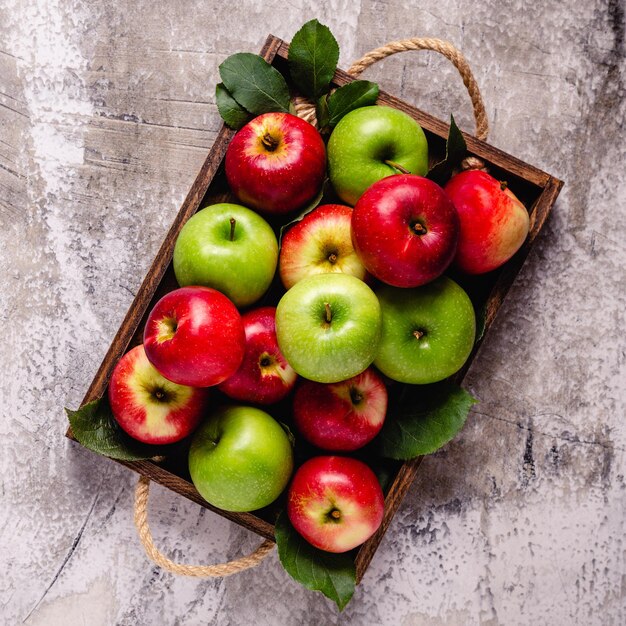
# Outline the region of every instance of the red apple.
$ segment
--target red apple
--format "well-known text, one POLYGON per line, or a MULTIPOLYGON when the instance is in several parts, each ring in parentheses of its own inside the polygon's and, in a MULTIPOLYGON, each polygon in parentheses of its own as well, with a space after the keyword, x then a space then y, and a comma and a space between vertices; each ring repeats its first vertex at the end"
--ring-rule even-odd
POLYGON ((526 239, 529 229, 529 216, 525 207, 507 187, 506 183, 502 183, 482 170, 468 170, 455 175, 446 185, 445 190, 457 210, 460 220, 460 231, 455 263, 461 271, 471 274, 481 274, 495 269, 504 263, 514 255, 526 239))
POLYGON ((382 428, 387 410, 387 390, 381 378, 373 369, 369 368, 357 376, 338 383, 324 384, 311 381, 302 381, 295 394, 293 407, 295 424, 305 439, 322 449, 338 451, 350 451, 362 447, 374 438, 382 428))
POLYGON ((282 239, 279 261, 279 273, 284 286, 288 289, 301 279, 315 274, 340 272, 350 274, 362 280, 366 277, 367 272, 354 250, 351 239, 351 230, 352 208, 341 205, 330 204, 318 207, 289 229, 282 239))
POLYGON ((276 309, 272 307, 263 307, 246 313, 242 317, 246 340, 245 354, 241 366, 230 378, 220 384, 219 389, 233 399, 265 405, 277 402, 286 396, 296 384, 297 375, 281 353, 277 343, 275 327, 275 317, 276 309))
POLYGON ((232 302, 220 292, 209 287, 194 286, 180 288, 165 295, 158 301, 148 316, 144 332, 144 344, 147 357, 160 373, 168 379, 179 384, 197 387, 206 387, 219 384, 231 376, 239 367, 243 359, 245 347, 245 336, 240 314, 232 302))
POLYGON ((336 456, 320 456, 308 460, 297 470, 288 492, 287 514, 294 528, 313 546, 326 551, 338 553, 348 551, 361 544, 374 534, 382 522, 384 506, 383 492, 374 472, 364 463, 352 458, 336 456))
POLYGON ((178 441, 189 435, 199 424, 208 406, 209 390, 194 388, 173 383, 162 376, 147 359, 143 345, 138 345, 120 359, 113 371, 108 390, 110 404, 114 417, 124 431, 137 440, 150 444, 166 444, 178 441))
POLYGON ((228 146, 225 161, 225 171, 230 187, 244 205, 272 214, 284 214, 303 206, 314 198, 322 186, 326 169, 326 155, 324 143, 316 129, 309 123, 291 114, 274 112, 258 116, 238 131, 228 146))
POLYGON ((441 187, 428 179, 411 174, 390 176, 375 183, 361 196, 353 211, 352 222, 352 238, 355 249, 369 272, 383 282, 398 287, 415 287, 430 282, 443 273, 454 257, 458 238, 459 222, 457 212, 441 187))

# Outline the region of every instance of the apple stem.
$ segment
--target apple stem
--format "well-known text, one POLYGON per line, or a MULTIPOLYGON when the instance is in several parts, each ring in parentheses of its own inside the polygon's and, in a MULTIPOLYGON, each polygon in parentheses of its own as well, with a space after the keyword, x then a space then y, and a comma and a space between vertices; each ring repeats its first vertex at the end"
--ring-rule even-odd
POLYGON ((233 241, 234 239, 236 223, 236 219, 232 217, 230 219, 230 241, 233 241))
POLYGON ((389 160, 385 160, 384 163, 397 170, 403 174, 411 174, 411 172, 399 164, 393 161, 389 160))
POLYGON ((337 256, 335 253, 331 253, 328 257, 328 261, 332 264, 335 264, 337 260, 337 256))
POLYGON ((424 334, 424 332, 419 330, 415 330, 414 332, 413 330, 413 335, 417 338, 415 339, 420 339, 424 334))
POLYGON ((330 512, 330 516, 334 519, 336 520, 340 519, 341 515, 341 513, 338 509, 334 509, 330 512))
POLYGON ((500 181, 500 188, 503 192, 508 186, 508 182, 506 181, 500 181))
POLYGON ((272 137, 270 133, 266 132, 261 141, 263 145, 267 150, 271 152, 275 151, 279 144, 279 141, 272 137))
POLYGON ((416 222, 412 227, 413 230, 416 234, 421 235, 425 234, 427 231, 425 227, 420 223, 416 222))
POLYGON ((324 302, 325 310, 325 315, 326 321, 329 325, 330 324, 332 320, 332 313, 330 305, 328 302, 324 302))

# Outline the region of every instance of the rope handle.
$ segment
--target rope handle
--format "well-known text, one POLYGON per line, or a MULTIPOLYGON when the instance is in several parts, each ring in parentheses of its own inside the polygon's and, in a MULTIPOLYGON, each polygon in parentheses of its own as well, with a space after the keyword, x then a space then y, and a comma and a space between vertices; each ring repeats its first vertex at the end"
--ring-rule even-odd
MULTIPOLYGON (((226 563, 213 565, 188 565, 173 562, 156 548, 149 526, 147 513, 150 479, 141 475, 136 487, 134 509, 134 521, 142 544, 148 557, 163 569, 176 574, 195 577, 225 577, 259 565, 273 549, 275 543, 267 539, 251 554, 226 563)), ((477 83, 468 63, 460 51, 447 41, 431 38, 413 38, 391 42, 369 52, 350 66, 348 73, 356 77, 373 64, 396 53, 414 50, 435 50, 450 60, 459 72, 471 99, 476 126, 476 138, 483 140, 487 138, 489 129, 485 107, 477 83)), ((298 116, 315 125, 316 121, 315 105, 301 97, 295 97, 294 104, 298 116)), ((479 158, 469 156, 465 159, 462 165, 463 169, 483 168, 484 164, 479 158)))
POLYGON ((212 565, 190 565, 173 562, 155 546, 149 525, 147 515, 150 479, 141 475, 136 486, 134 508, 134 522, 142 544, 148 557, 159 566, 172 573, 191 577, 208 578, 226 577, 259 565, 274 548, 274 542, 266 539, 253 553, 225 563, 212 565))
MULTIPOLYGON (((375 63, 396 53, 415 50, 433 50, 448 58, 457 69, 461 77, 471 99, 476 127, 476 137, 481 140, 486 140, 489 130, 488 120, 483 100, 476 80, 467 61, 461 52, 449 42, 434 38, 412 38, 390 42, 369 52, 351 65, 346 72, 355 77, 360 76, 362 72, 375 63)), ((315 126, 317 125, 315 105, 305 98, 299 96, 293 99, 297 115, 315 126)), ((484 168, 483 160, 469 155, 461 164, 462 169, 480 169, 484 168)))

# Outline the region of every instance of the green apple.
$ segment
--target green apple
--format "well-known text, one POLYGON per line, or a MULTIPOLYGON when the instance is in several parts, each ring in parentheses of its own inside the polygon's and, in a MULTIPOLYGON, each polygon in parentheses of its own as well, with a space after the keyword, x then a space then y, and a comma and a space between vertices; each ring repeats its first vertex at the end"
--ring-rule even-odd
POLYGON ((407 114, 394 108, 383 106, 369 106, 353 110, 340 120, 330 137, 327 148, 329 173, 331 182, 339 197, 347 203, 354 206, 364 191, 374 183, 388 176, 399 173, 410 173, 424 176, 428 170, 428 147, 425 135, 419 124, 407 114))
POLYGON ((417 288, 407 289, 384 286, 377 292, 382 312, 382 333, 379 350, 374 363, 383 374, 396 381, 412 384, 425 384, 437 382, 450 376, 461 368, 470 354, 474 344, 476 325, 473 305, 464 290, 452 280, 446 277, 441 277, 435 281, 417 288))
POLYGON ((241 512, 254 510, 267 506, 279 496, 288 483, 293 467, 292 447, 285 431, 268 413, 254 407, 239 405, 219 408, 195 432, 189 452, 189 469, 192 481, 200 494, 209 504, 224 510, 241 512))
POLYGON ((371 364, 376 354, 380 337, 381 315, 379 302, 372 290, 360 279, 348 274, 319 274, 301 280, 285 293, 278 305, 276 315, 276 331, 279 348, 293 369, 303 377, 317 382, 330 383, 338 382, 357 375, 371 364))
POLYGON ((180 286, 207 286, 218 290, 230 298, 237 307, 247 306, 258 300, 270 286, 277 266, 278 248, 276 236, 268 223, 252 210, 238 204, 222 203, 204 208, 189 219, 182 229, 176 242, 173 256, 174 272, 180 286))

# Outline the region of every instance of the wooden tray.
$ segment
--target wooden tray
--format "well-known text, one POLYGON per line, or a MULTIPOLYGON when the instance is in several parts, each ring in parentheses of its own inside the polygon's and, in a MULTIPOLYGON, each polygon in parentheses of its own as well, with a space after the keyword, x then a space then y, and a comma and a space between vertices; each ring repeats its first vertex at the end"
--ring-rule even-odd
MULTIPOLYGON (((172 256, 176 239, 185 222, 201 207, 218 202, 233 200, 228 189, 223 170, 224 155, 234 132, 223 125, 161 247, 83 399, 81 406, 104 396, 113 369, 121 356, 131 347, 141 343, 145 321, 149 312, 160 297, 177 287, 172 265, 172 256)), ((531 220, 530 233, 525 243, 515 256, 500 269, 483 276, 471 279, 456 277, 468 292, 478 310, 485 309, 485 335, 491 325, 513 281, 543 225, 563 185, 561 181, 469 135, 465 135, 469 153, 482 158, 495 178, 507 181, 511 189, 529 209, 531 220)), ((231 513, 211 507, 199 494, 191 482, 185 464, 180 458, 158 464, 152 461, 118 462, 162 485, 266 538, 274 539, 274 519, 279 506, 272 506, 254 513, 231 513)), ((386 493, 384 517, 380 528, 355 554, 357 581, 361 579, 393 517, 417 472, 422 457, 398 465, 395 477, 386 493)), ((430 154, 443 158, 449 125, 388 94, 381 91, 377 103, 402 110, 419 122, 427 136, 430 154)), ((288 78, 287 64, 288 44, 280 39, 269 35, 260 54, 288 78)), ((341 86, 355 79, 339 69, 333 79, 334 86, 341 86)), ((464 368, 454 377, 461 382, 482 340, 477 343, 464 368)), ((66 436, 74 439, 70 428, 66 436)))

